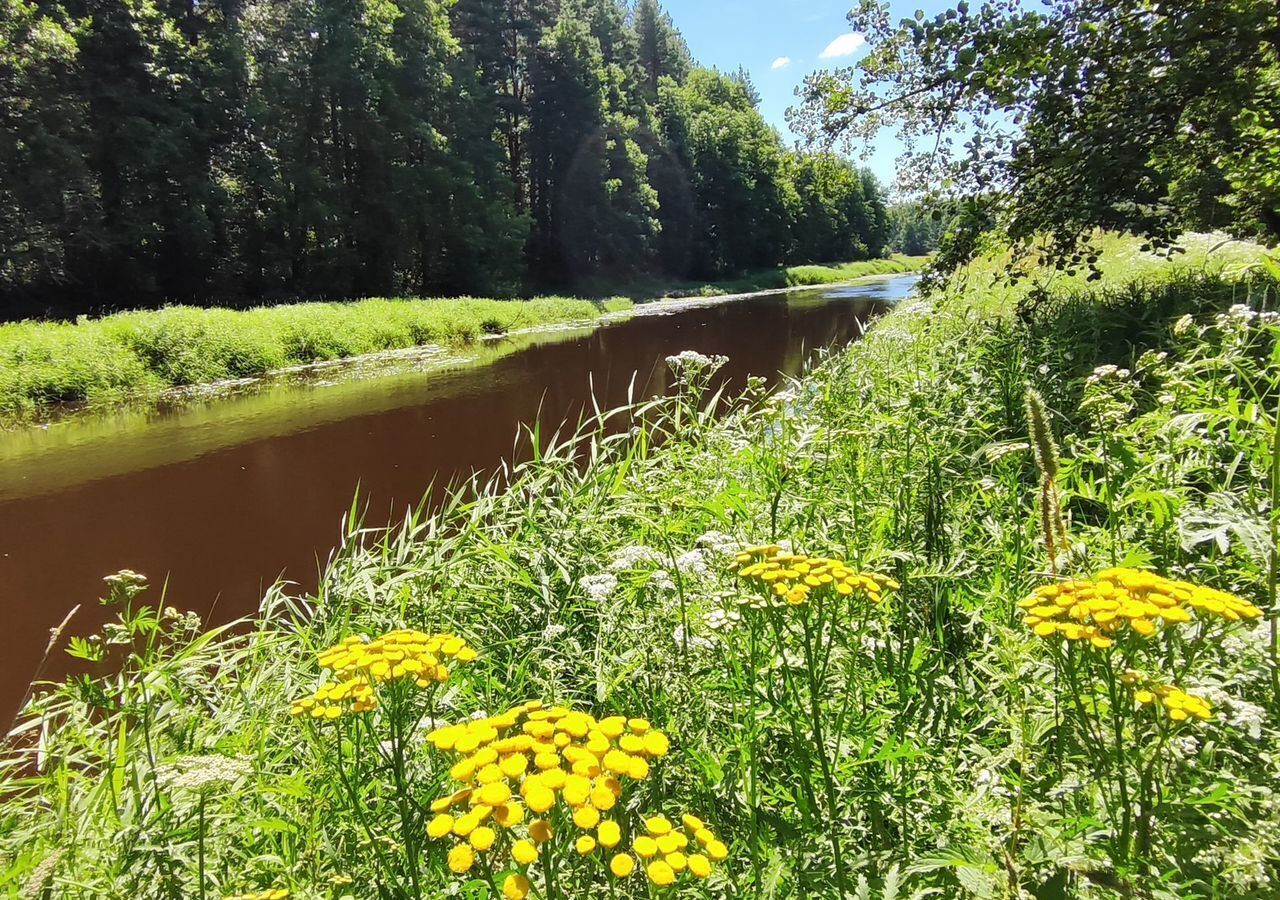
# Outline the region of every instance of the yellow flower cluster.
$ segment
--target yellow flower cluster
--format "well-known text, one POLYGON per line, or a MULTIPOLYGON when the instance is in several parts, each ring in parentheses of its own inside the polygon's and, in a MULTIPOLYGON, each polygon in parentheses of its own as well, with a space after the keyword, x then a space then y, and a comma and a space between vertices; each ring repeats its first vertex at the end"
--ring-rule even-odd
POLYGON ((1172 685, 1149 681, 1140 674, 1131 670, 1121 676, 1121 681, 1138 688, 1134 692, 1134 698, 1140 705, 1149 705, 1158 703, 1172 720, 1181 722, 1192 718, 1207 720, 1211 718, 1212 712, 1210 704, 1203 698, 1186 692, 1172 685))
POLYGON ((1017 604, 1024 611, 1026 624, 1038 635, 1045 638, 1060 635, 1070 641, 1085 641, 1102 650, 1113 645, 1115 637, 1127 631, 1146 637, 1155 633, 1162 624, 1183 624, 1208 615, 1231 621, 1258 618, 1262 614, 1259 608, 1230 594, 1215 589, 1166 578, 1150 572, 1126 568, 1112 568, 1101 571, 1093 579, 1076 579, 1041 586, 1017 604))
POLYGON ((464 663, 475 659, 478 653, 461 638, 450 634, 430 634, 402 628, 370 641, 360 636, 352 636, 318 654, 319 665, 335 673, 337 680, 321 687, 313 695, 295 701, 290 709, 291 715, 333 720, 347 713, 362 713, 377 708, 376 688, 377 684, 410 680, 422 689, 446 680, 449 675, 448 661, 464 663))
POLYGON ((288 889, 278 888, 274 889, 270 889, 255 893, 248 893, 228 896, 224 900, 282 900, 289 897, 290 893, 288 889))
POLYGON ((677 827, 664 816, 647 817, 644 822, 645 833, 634 838, 631 847, 633 856, 623 852, 616 853, 610 860, 610 869, 616 878, 626 878, 635 870, 637 857, 643 861, 646 877, 655 885, 662 887, 672 885, 684 872, 702 880, 710 875, 713 862, 723 861, 727 856, 727 848, 698 816, 686 813, 681 818, 682 829, 677 827))
MULTIPOLYGON (((786 552, 778 545, 766 545, 746 549, 737 554, 731 566, 741 578, 768 586, 774 605, 800 605, 806 603, 813 592, 827 589, 844 598, 857 594, 876 604, 880 603, 885 592, 899 590, 900 584, 884 575, 856 571, 838 559, 786 552)), ((751 605, 761 604, 745 601, 751 605)))
MULTIPOLYGON (((671 747, 666 735, 642 719, 613 716, 598 720, 589 714, 530 701, 498 715, 435 729, 426 738, 438 751, 459 755, 449 774, 462 787, 451 795, 434 801, 427 833, 433 839, 459 838, 446 859, 451 870, 460 875, 472 870, 478 853, 507 853, 514 864, 524 868, 534 863, 559 827, 574 826, 573 851, 582 856, 617 847, 623 839, 623 829, 614 812, 622 797, 624 780, 642 781, 650 777, 652 760, 665 756, 671 747), (519 833, 527 810, 537 816, 519 833)), ((727 851, 703 825, 706 853, 698 861, 679 855, 664 864, 680 863, 699 878, 710 872, 709 859, 723 858, 727 851)), ((520 900, 530 891, 526 874, 510 875, 503 884, 504 898, 520 900)), ((614 856, 609 867, 616 877, 627 877, 634 867, 634 860, 622 852, 614 856)), ((669 841, 671 854, 684 854, 690 840, 683 836, 669 841)), ((701 821, 687 816, 686 826, 701 821)), ((662 819, 649 820, 660 830, 662 819)))

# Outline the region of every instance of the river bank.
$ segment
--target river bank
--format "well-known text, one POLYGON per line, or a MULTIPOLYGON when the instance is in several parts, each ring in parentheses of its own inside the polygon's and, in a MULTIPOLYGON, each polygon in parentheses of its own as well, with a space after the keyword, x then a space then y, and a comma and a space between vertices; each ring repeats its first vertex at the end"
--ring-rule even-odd
POLYGON ((635 298, 584 299, 551 297, 507 301, 484 299, 373 299, 349 302, 304 303, 240 311, 176 306, 154 311, 125 312, 73 323, 31 321, 0 325, 0 425, 32 421, 60 407, 107 406, 125 401, 157 397, 166 391, 255 378, 320 362, 347 360, 395 350, 436 346, 451 349, 469 346, 485 335, 500 335, 545 326, 589 322, 652 297, 738 293, 745 282, 773 288, 797 284, 823 284, 918 268, 922 260, 899 257, 829 267, 807 266, 761 273, 722 285, 645 285, 635 298))
MULTIPOLYGON (((587 418, 577 438, 556 441, 495 479, 474 481, 390 531, 362 529, 357 514, 313 593, 272 586, 248 633, 205 632, 190 616, 139 617, 135 579, 116 579, 111 595, 126 632, 148 637, 120 677, 60 687, 29 708, 25 735, 41 734, 38 777, 10 781, 0 832, 1 884, 74 897, 112 896, 159 883, 173 897, 286 889, 296 897, 435 896, 457 888, 491 896, 526 877, 544 897, 554 871, 562 894, 642 897, 650 852, 637 831, 669 832, 668 819, 629 824, 620 843, 597 822, 659 809, 678 822, 687 809, 713 828, 675 861, 673 897, 829 896, 838 878, 850 880, 849 895, 901 892, 1099 896, 1094 884, 1159 883, 1169 896, 1265 896, 1280 818, 1274 806, 1275 648, 1255 618, 1206 630, 1178 685, 1213 703, 1209 722, 1171 719, 1163 701, 1114 703, 1102 692, 1069 695, 1051 644, 1030 632, 1017 605, 1053 565, 1082 578, 1115 563, 1154 569, 1274 610, 1274 562, 1249 537, 1275 528, 1274 406, 1277 284, 1245 257, 1227 271, 1206 251, 1177 266, 1114 248, 1101 286, 1060 278, 994 288, 981 266, 957 276, 944 292, 897 306, 860 341, 792 382, 780 398, 748 390, 725 417, 713 416, 703 389, 716 358, 676 361, 670 396, 587 418), (641 778, 621 778, 624 801, 588 816, 551 795, 549 840, 524 855, 536 790, 471 841, 477 824, 446 835, 432 809, 470 777, 432 728, 533 699, 662 731, 641 778), (458 634, 479 658, 451 666, 445 689, 379 685, 380 709, 291 719, 289 708, 327 680, 314 654, 355 634, 375 636, 403 627, 458 634), (771 607, 753 581, 729 571, 739 551, 772 543, 844 560, 881 588, 859 587, 847 607, 832 599, 771 607), (1024 395, 1029 386, 1043 393, 1060 456, 1053 481, 1070 541, 1056 562, 1045 557, 1038 508, 1044 481, 1030 450, 1024 395), (1159 781, 1159 809, 1116 789, 1147 791, 1133 766, 1159 781), (1119 827, 1130 815, 1147 823, 1151 851, 1119 827), (1117 735, 1093 742, 1091 710, 1105 712, 1117 735), (699 845, 716 861, 706 878, 689 874, 699 845), (641 857, 635 876, 612 856, 641 857)), ((1135 631, 1114 658, 1159 678, 1135 631)), ((1159 638, 1161 653, 1183 653, 1172 619, 1159 638)))

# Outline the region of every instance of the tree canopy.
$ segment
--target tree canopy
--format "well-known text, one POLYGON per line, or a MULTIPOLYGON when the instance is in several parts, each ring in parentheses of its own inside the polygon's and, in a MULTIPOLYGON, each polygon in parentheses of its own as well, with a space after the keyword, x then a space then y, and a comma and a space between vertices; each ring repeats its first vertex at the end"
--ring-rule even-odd
POLYGON ((761 117, 749 76, 697 68, 679 30, 654 0, 416 0, 0 0, 0 302, 7 317, 56 306, 66 312, 177 301, 198 303, 399 294, 490 294, 575 286, 648 274, 711 277, 784 262, 845 260, 884 253, 887 237, 879 185, 839 157, 797 155, 761 117))
MULTIPOLYGON (((792 111, 792 122, 818 140, 867 139, 884 127, 896 126, 909 147, 905 180, 918 193, 984 199, 986 216, 970 208, 966 222, 994 221, 1016 244, 1046 241, 1051 258, 1068 267, 1090 262, 1090 250, 1082 237, 1098 227, 1136 232, 1163 248, 1185 229, 1219 228, 1274 240, 1280 236, 1280 90, 1280 15, 1273 0, 1051 0, 1033 5, 1016 0, 963 2, 930 19, 921 14, 893 23, 886 3, 864 0, 849 14, 852 28, 867 35, 870 51, 857 67, 817 73, 805 81, 802 106, 792 111)), ((973 246, 960 239, 950 244, 958 262, 973 246)))

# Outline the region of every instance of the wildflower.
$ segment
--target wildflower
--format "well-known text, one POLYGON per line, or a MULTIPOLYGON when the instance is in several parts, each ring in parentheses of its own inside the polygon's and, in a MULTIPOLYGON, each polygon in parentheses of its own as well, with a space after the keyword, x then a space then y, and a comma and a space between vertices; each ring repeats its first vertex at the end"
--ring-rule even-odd
POLYGON ((675 878, 675 873, 671 866, 666 862, 662 860, 658 860, 648 864, 646 868, 646 872, 651 882, 659 887, 668 886, 674 882, 675 878))
POLYGON ((522 900, 530 894, 531 884, 528 878, 522 875, 516 874, 511 874, 505 880, 503 886, 503 897, 507 900, 522 900))
POLYGON ((706 626, 713 631, 724 631, 734 628, 741 620, 741 615, 735 610, 713 609, 706 617, 706 626))
POLYGON ((1025 613, 1025 624, 1041 637, 1061 636, 1073 642, 1087 642, 1099 649, 1107 649, 1127 631, 1149 638, 1164 626, 1189 623, 1198 618, 1214 617, 1229 621, 1259 618, 1263 614, 1259 608, 1230 594, 1207 587, 1170 579, 1146 571, 1124 568, 1112 568, 1101 571, 1093 579, 1078 579, 1044 585, 1017 604, 1025 613))
POLYGON ((321 687, 313 695, 295 701, 290 708, 291 715, 330 720, 346 715, 367 712, 377 708, 376 685, 399 681, 411 682, 420 688, 428 688, 447 679, 450 672, 446 662, 467 663, 477 658, 477 653, 460 637, 450 634, 429 635, 415 630, 402 629, 390 632, 372 641, 353 635, 320 653, 317 658, 320 666, 333 672, 337 680, 321 687))
POLYGON ((877 605, 882 601, 884 593, 898 590, 901 585, 886 576, 856 571, 839 559, 811 556, 784 551, 778 544, 747 548, 735 556, 731 567, 743 579, 763 587, 767 592, 768 600, 747 599, 742 603, 754 607, 771 604, 778 606, 788 605, 797 606, 808 602, 810 594, 823 591, 833 592, 840 597, 860 596, 877 605))
POLYGON ((524 865, 532 864, 538 858, 538 853, 537 849, 533 843, 526 839, 520 839, 513 844, 512 849, 512 857, 517 864, 524 865))
POLYGON ((646 820, 645 826, 649 834, 658 837, 670 833, 672 829, 671 823, 664 816, 656 816, 646 820))
POLYGON ((1216 684, 1197 685, 1196 692, 1217 711, 1221 710, 1221 719, 1231 726, 1245 732, 1252 740, 1261 740, 1267 717, 1266 709, 1235 696, 1216 684))
POLYGON ((1123 683, 1137 687, 1133 694, 1134 701, 1143 706, 1159 705, 1174 722, 1186 721, 1191 718, 1207 720, 1212 716, 1210 703, 1203 697, 1188 693, 1177 687, 1144 678, 1141 674, 1131 670, 1124 673, 1121 678, 1123 683))
POLYGON ((486 826, 479 826, 472 831, 469 836, 469 840, 474 849, 483 852, 489 850, 496 839, 496 834, 494 830, 486 826))
POLYGON ((612 848, 618 844, 621 838, 621 831, 618 823, 610 820, 606 820, 599 823, 597 830, 597 839, 600 845, 608 848, 612 848))
POLYGON ((251 774, 252 766, 248 760, 216 755, 201 755, 180 758, 158 768, 156 776, 161 786, 171 790, 182 790, 198 793, 212 787, 231 784, 251 774))
POLYGON ((666 362, 671 369, 678 374, 682 374, 686 370, 690 370, 695 373, 713 374, 729 362, 728 356, 718 355, 708 356, 693 350, 686 350, 677 354, 666 357, 666 362))
POLYGON ((283 900, 290 896, 290 890, 282 888, 275 888, 266 890, 259 892, 234 895, 226 897, 225 900, 283 900))
POLYGON ((459 844, 450 850, 447 859, 448 866, 455 874, 466 874, 474 864, 474 854, 469 844, 459 844))
POLYGON ((740 545, 738 541, 725 533, 714 531, 708 531, 698 537, 694 543, 699 547, 705 548, 709 552, 718 556, 731 556, 736 553, 740 545))
POLYGON ((682 575, 697 577, 704 577, 710 574, 710 567, 708 563, 707 554, 704 550, 696 548, 680 555, 675 561, 676 568, 682 575))
POLYGON ((582 578, 581 585, 584 592, 591 600, 597 603, 604 603, 618 586, 618 577, 611 573, 602 573, 582 578))
MULTIPOLYGON (((523 836, 516 831, 524 822, 524 806, 539 816, 550 815, 558 807, 564 808, 576 828, 571 850, 582 856, 593 854, 599 846, 613 851, 622 841, 623 827, 615 818, 605 819, 603 813, 627 807, 620 803, 626 783, 649 779, 653 761, 669 755, 672 745, 666 734, 645 719, 618 715, 599 718, 572 709, 529 701, 494 716, 483 716, 433 729, 425 739, 438 751, 455 757, 449 771, 459 789, 430 803, 434 816, 426 827, 429 838, 459 840, 448 855, 449 868, 462 875, 474 865, 475 853, 510 846, 510 862, 519 866, 533 866, 543 853, 555 853, 554 831, 545 817, 530 822, 523 836), (512 832, 510 844, 498 838, 502 828, 512 832)), ((643 859, 663 863, 673 879, 690 868, 686 852, 695 834, 707 830, 702 819, 688 814, 681 818, 683 832, 664 816, 651 816, 632 850, 643 859)), ((616 853, 609 864, 616 877, 628 876, 636 864, 629 853, 616 853)))
POLYGON ((619 550, 615 555, 608 568, 612 572, 622 572, 651 567, 660 564, 663 558, 661 554, 652 548, 641 545, 632 545, 619 550))

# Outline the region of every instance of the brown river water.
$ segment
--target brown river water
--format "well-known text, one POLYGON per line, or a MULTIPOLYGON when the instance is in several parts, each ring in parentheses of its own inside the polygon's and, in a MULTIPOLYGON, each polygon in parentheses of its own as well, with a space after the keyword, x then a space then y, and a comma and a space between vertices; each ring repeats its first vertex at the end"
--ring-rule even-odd
POLYGON ((92 633, 102 622, 103 576, 127 567, 148 575, 154 598, 167 578, 166 604, 196 611, 212 625, 254 612, 267 586, 282 577, 309 591, 341 534, 345 515, 358 491, 368 524, 392 521, 421 500, 429 487, 493 469, 514 454, 519 427, 541 418, 544 427, 577 417, 593 391, 602 408, 664 392, 670 379, 664 357, 688 349, 731 358, 722 373, 735 388, 748 376, 796 375, 817 349, 855 341, 869 317, 908 294, 916 278, 899 276, 842 287, 805 290, 704 304, 641 307, 636 315, 594 328, 552 330, 489 342, 451 361, 399 358, 392 363, 326 368, 303 377, 165 408, 77 416, 51 426, 0 434, 0 608, 7 623, 6 652, 0 656, 0 728, 8 721, 40 666, 52 628, 80 603, 43 675, 60 676, 69 669, 62 648, 68 635, 92 633))

